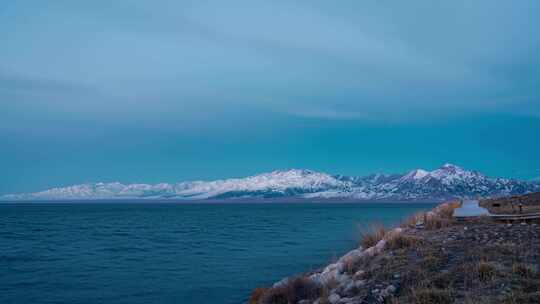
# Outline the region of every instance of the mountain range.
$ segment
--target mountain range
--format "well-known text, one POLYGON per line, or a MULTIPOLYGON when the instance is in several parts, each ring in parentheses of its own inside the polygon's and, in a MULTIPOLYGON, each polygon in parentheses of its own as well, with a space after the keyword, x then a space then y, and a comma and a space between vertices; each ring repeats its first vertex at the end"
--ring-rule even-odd
POLYGON ((106 183, 88 183, 51 189, 34 193, 12 194, 1 196, 0 200, 8 201, 35 200, 87 200, 110 199, 166 199, 189 200, 223 199, 264 199, 287 198, 343 200, 386 200, 409 201, 437 201, 456 198, 493 197, 521 194, 540 191, 540 183, 501 178, 490 178, 476 171, 469 171, 452 164, 446 164, 436 170, 430 171, 419 169, 402 174, 375 174, 361 177, 336 175, 302 169, 279 170, 243 178, 236 178, 212 181, 196 181, 171 184, 167 183, 153 184, 123 184, 118 182, 106 183))

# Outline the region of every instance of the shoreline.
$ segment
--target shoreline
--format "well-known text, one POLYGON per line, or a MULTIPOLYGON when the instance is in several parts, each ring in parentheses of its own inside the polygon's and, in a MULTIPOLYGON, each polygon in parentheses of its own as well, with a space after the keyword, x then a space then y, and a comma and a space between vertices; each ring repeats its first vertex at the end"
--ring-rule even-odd
POLYGON ((112 203, 131 203, 135 204, 146 203, 186 204, 294 204, 298 203, 323 204, 373 204, 382 203, 405 204, 437 204, 442 202, 439 200, 393 200, 389 199, 373 200, 349 199, 345 198, 341 199, 322 199, 300 198, 256 198, 234 199, 210 199, 194 200, 172 199, 145 199, 137 198, 135 199, 74 199, 52 200, 0 200, 0 204, 16 204, 20 203, 33 204, 52 204, 56 203, 60 204, 93 203, 97 204, 112 203))
POLYGON ((387 231, 377 226, 362 236, 362 246, 347 253, 335 262, 317 271, 287 277, 270 286, 254 289, 248 300, 248 304, 286 304, 290 303, 309 304, 415 303, 527 303, 540 300, 540 228, 537 222, 510 224, 485 217, 478 217, 460 220, 453 217, 453 211, 460 205, 454 201, 437 205, 430 211, 412 216, 399 226, 387 231))

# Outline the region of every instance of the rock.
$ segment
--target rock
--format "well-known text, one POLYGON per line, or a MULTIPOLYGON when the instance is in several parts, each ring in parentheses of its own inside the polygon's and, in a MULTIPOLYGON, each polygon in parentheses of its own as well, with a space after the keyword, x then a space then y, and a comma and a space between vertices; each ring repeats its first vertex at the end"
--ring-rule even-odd
POLYGON ((316 283, 324 285, 332 281, 336 278, 336 272, 334 271, 329 272, 317 273, 310 276, 310 279, 316 283))
POLYGON ((348 284, 351 280, 350 276, 346 274, 337 274, 335 277, 336 279, 339 283, 339 285, 344 285, 348 284))
POLYGON ((337 277, 340 271, 338 270, 343 268, 343 263, 337 262, 339 263, 334 263, 329 265, 320 273, 316 273, 310 276, 310 279, 317 283, 321 284, 325 284, 334 279, 337 277))
POLYGON ((364 303, 361 297, 350 297, 348 298, 342 298, 339 302, 339 304, 359 304, 364 303))
POLYGON ((380 240, 375 246, 375 253, 380 253, 384 248, 386 244, 386 240, 382 239, 384 240, 380 240))
POLYGON ((355 282, 356 284, 356 282, 351 280, 343 289, 344 293, 349 294, 356 288, 355 282))
POLYGON ((289 278, 287 277, 283 279, 275 283, 274 283, 272 287, 274 288, 279 287, 285 285, 289 282, 289 278))
POLYGON ((400 278, 400 274, 397 273, 393 275, 394 279, 399 279, 400 278))
POLYGON ((335 293, 331 294, 328 298, 329 302, 333 304, 335 304, 339 302, 341 298, 338 294, 335 293))
POLYGON ((359 280, 354 282, 355 286, 355 287, 359 288, 363 287, 366 283, 366 281, 364 280, 359 280))
POLYGON ((360 270, 356 272, 353 276, 353 278, 358 279, 364 278, 362 277, 365 275, 365 271, 364 270, 360 270))
POLYGON ((350 260, 354 261, 362 256, 362 250, 358 249, 356 249, 349 252, 342 257, 337 261, 343 263, 350 260))
POLYGON ((373 294, 377 294, 381 291, 378 289, 374 289, 370 292, 373 294))
POLYGON ((353 303, 354 299, 355 298, 349 297, 344 297, 346 298, 341 298, 338 303, 341 304, 346 304, 353 303))

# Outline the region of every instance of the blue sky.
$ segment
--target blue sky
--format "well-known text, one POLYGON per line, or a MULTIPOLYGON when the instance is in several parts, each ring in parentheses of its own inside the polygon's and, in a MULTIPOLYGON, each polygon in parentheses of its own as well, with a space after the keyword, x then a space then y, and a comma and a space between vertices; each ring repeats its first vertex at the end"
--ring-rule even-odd
POLYGON ((55 186, 94 181, 161 182, 242 176, 279 168, 299 167, 358 176, 374 172, 398 172, 420 167, 431 169, 448 161, 492 175, 529 179, 540 175, 540 5, 539 1, 452 1, 444 4, 431 1, 339 1, 196 1, 5 1, 0 8, 0 193, 33 191, 55 186))

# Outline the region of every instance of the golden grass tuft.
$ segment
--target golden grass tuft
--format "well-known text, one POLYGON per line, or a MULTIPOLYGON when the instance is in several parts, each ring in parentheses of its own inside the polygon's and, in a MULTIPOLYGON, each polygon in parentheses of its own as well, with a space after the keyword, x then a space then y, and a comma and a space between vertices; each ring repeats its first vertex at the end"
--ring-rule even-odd
POLYGON ((417 213, 407 218, 402 222, 401 227, 406 228, 414 228, 418 224, 424 224, 425 229, 432 230, 444 228, 452 225, 454 220, 453 217, 454 210, 460 206, 460 201, 453 201, 437 205, 432 211, 426 212, 417 213))
POLYGON ((301 300, 305 299, 312 300, 318 298, 321 294, 321 287, 317 284, 308 278, 303 276, 301 276, 289 280, 288 282, 280 286, 261 290, 254 296, 257 298, 257 302, 252 302, 259 304, 281 304, 296 303, 301 300))
POLYGON ((260 287, 254 289, 251 294, 248 301, 249 304, 255 304, 259 303, 259 302, 263 296, 270 288, 260 287))
POLYGON ((381 224, 370 224, 367 229, 362 232, 361 233, 361 241, 360 243, 361 247, 365 249, 374 246, 381 240, 385 237, 386 231, 383 225, 381 224))
POLYGON ((496 274, 496 270, 494 266, 490 263, 484 260, 482 260, 478 262, 477 269, 479 279, 484 282, 492 280, 495 276, 496 274))
POLYGON ((386 247, 387 249, 394 250, 402 249, 415 248, 420 245, 422 241, 420 238, 412 236, 405 235, 401 233, 400 233, 388 238, 387 237, 386 247))

